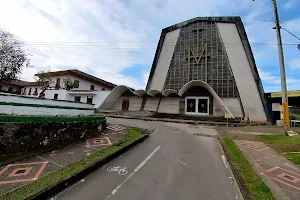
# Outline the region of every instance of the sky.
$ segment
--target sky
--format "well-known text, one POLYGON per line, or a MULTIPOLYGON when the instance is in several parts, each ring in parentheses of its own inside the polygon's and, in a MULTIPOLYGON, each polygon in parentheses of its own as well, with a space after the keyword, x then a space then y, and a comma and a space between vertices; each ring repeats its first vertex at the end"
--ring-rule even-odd
MULTIPOLYGON (((162 28, 196 17, 207 16, 241 16, 252 48, 261 79, 262 79, 265 92, 280 91, 281 85, 276 35, 276 31, 272 29, 274 25, 274 17, 272 0, 186 0, 182 1, 174 0, 45 0, 0 0, 0 27, 12 33, 25 42, 27 50, 31 52, 31 68, 24 68, 21 76, 22 80, 33 81, 35 73, 41 70, 49 71, 72 69, 77 69, 119 85, 126 85, 138 89, 145 89, 156 48, 162 28)), ((300 41, 282 29, 288 90, 300 89, 300 51, 296 48, 300 41)), ((300 37, 300 0, 277 0, 279 9, 281 26, 300 37)))

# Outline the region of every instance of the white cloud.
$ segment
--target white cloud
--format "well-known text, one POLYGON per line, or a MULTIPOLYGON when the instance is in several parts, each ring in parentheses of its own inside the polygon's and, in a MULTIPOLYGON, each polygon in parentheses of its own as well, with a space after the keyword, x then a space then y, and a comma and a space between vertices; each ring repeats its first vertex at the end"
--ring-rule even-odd
MULTIPOLYGON (((281 80, 280 76, 275 76, 273 75, 269 72, 264 71, 260 69, 258 69, 258 70, 261 80, 265 82, 266 84, 277 85, 281 84, 281 80)), ((292 78, 287 78, 286 81, 287 84, 300 84, 300 79, 292 78)))
POLYGON ((288 62, 290 63, 288 63, 291 69, 300 69, 300 58, 296 59, 298 58, 294 59, 290 61, 288 62))

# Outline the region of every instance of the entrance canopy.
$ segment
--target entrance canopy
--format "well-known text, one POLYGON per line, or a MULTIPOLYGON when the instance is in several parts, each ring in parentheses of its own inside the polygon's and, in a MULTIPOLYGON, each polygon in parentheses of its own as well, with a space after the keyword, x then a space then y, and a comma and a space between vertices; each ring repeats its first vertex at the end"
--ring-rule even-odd
POLYGON ((219 105, 225 113, 230 113, 232 115, 233 119, 234 117, 230 111, 224 103, 211 86, 207 84, 207 83, 200 80, 194 80, 187 83, 179 90, 178 94, 181 98, 183 96, 185 92, 189 90, 191 88, 197 86, 202 87, 208 90, 215 99, 219 105))

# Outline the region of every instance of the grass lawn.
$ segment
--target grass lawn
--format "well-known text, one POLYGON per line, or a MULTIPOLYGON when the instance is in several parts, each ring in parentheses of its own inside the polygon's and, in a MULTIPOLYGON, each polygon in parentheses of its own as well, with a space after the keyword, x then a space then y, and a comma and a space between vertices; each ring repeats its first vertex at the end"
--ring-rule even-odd
POLYGON ((296 153, 299 152, 300 152, 300 136, 295 136, 291 137, 282 135, 261 135, 257 136, 257 138, 258 140, 263 142, 267 144, 278 152, 285 156, 288 159, 293 162, 297 165, 300 165, 300 153, 296 153))
POLYGON ((300 153, 288 153, 283 155, 285 156, 285 157, 296 164, 300 166, 300 153))
POLYGON ((257 136, 258 140, 263 142, 267 144, 271 144, 288 145, 300 145, 300 136, 295 136, 291 137, 282 135, 261 135, 257 136))
POLYGON ((76 162, 69 165, 65 167, 58 169, 59 170, 44 175, 35 181, 25 185, 22 187, 8 192, 0 196, 0 199, 13 200, 26 199, 32 195, 42 191, 62 181, 67 179, 73 175, 83 170, 94 163, 95 163, 116 152, 140 138, 144 136, 138 129, 132 128, 128 128, 127 133, 124 138, 120 139, 118 142, 111 146, 101 150, 76 162))
POLYGON ((272 193, 268 186, 264 183, 255 171, 249 161, 245 158, 243 154, 231 138, 224 137, 221 141, 223 145, 227 150, 230 155, 231 159, 233 163, 236 167, 243 182, 243 184, 245 188, 246 189, 253 200, 275 200, 275 198, 272 193))

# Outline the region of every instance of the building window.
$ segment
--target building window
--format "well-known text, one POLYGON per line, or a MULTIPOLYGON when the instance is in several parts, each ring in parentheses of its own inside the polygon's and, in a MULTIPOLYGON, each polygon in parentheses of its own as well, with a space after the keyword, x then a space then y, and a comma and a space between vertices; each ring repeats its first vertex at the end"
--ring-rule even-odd
POLYGON ((31 88, 29 88, 28 96, 29 95, 31 95, 31 88))
POLYGON ((74 88, 79 88, 79 81, 78 80, 74 80, 74 88))
POLYGON ((11 87, 8 88, 8 93, 12 93, 13 92, 13 88, 11 87))
POLYGON ((185 102, 185 113, 188 114, 205 115, 209 115, 209 97, 186 97, 185 102))
POLYGON ((25 87, 22 91, 22 95, 26 95, 26 91, 27 92, 25 87))
POLYGON ((92 104, 93 102, 93 96, 87 96, 87 103, 92 104))
POLYGON ((90 90, 94 90, 94 85, 91 85, 90 88, 90 90))
POLYGON ((129 99, 123 99, 122 104, 122 110, 126 110, 127 112, 129 109, 129 99))
POLYGON ((60 89, 60 78, 57 78, 56 82, 55 89, 60 89))
POLYGON ((58 93, 54 94, 54 100, 57 100, 58 98, 58 94, 56 94, 58 93))
POLYGON ((102 88, 102 91, 105 91, 105 88, 102 88))
POLYGON ((81 96, 75 96, 74 99, 75 102, 80 102, 81 100, 81 96))
POLYGON ((38 94, 37 88, 36 87, 33 95, 37 96, 38 94))

